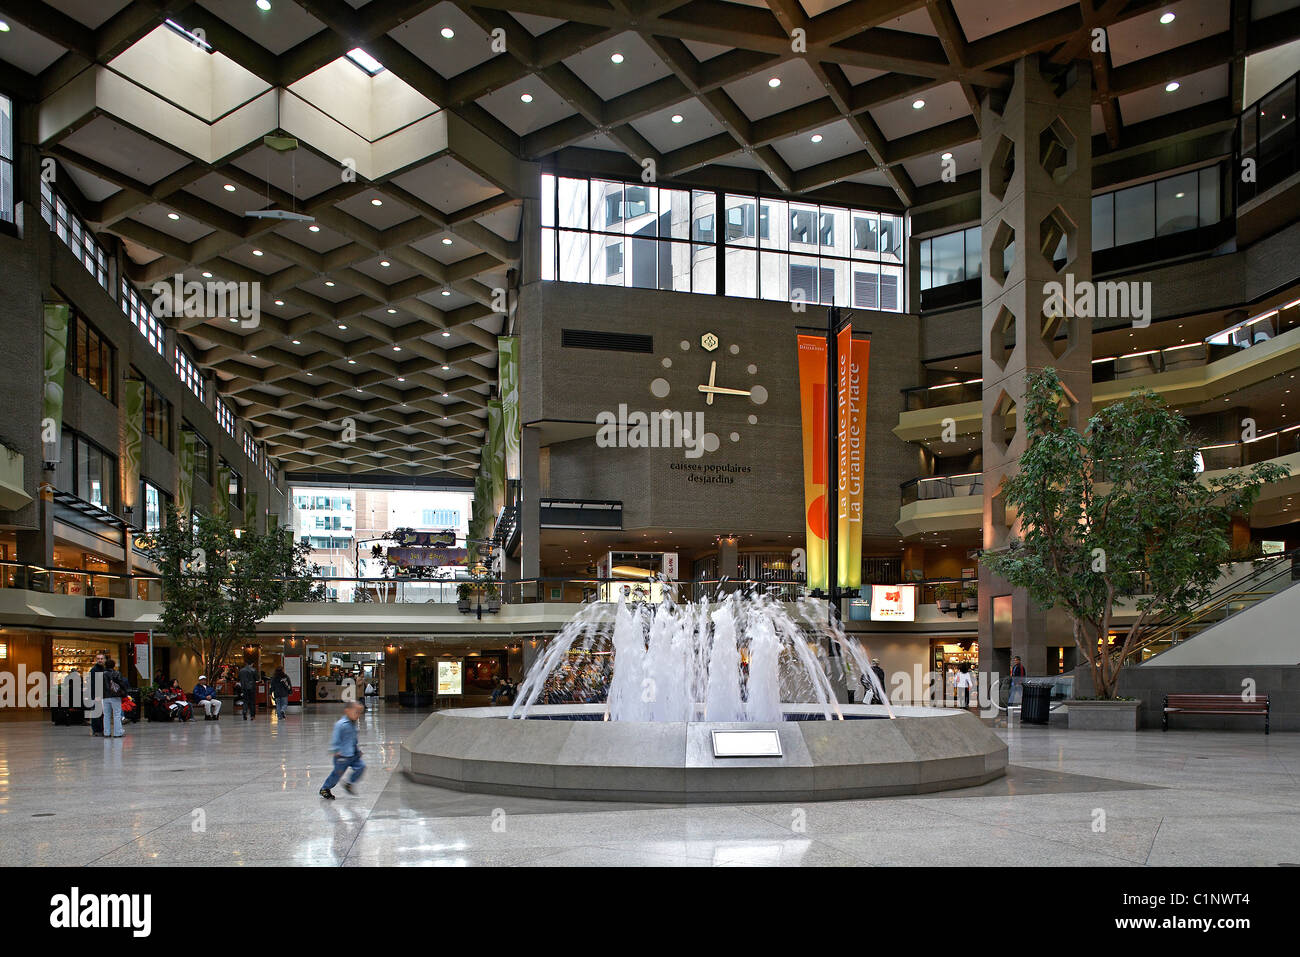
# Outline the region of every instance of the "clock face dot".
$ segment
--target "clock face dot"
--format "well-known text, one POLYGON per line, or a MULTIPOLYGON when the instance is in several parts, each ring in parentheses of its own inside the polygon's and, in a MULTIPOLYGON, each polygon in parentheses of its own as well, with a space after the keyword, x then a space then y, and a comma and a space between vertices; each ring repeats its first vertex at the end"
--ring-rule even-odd
POLYGON ((686 340, 682 340, 679 345, 681 350, 685 352, 690 349, 690 343, 686 340))
POLYGON ((729 437, 731 442, 735 443, 740 440, 740 436, 738 432, 731 432, 729 437))
POLYGON ((720 446, 720 441, 718 436, 714 433, 709 432, 704 434, 702 443, 705 450, 710 453, 717 451, 720 446))
POLYGON ((748 373, 752 375, 756 374, 758 370, 757 364, 749 364, 747 368, 748 373))
POLYGON ((664 398, 668 396, 670 391, 670 386, 667 380, 663 378, 655 378, 650 385, 650 392, 657 398, 664 398))
POLYGON ((738 344, 731 344, 729 347, 729 352, 733 355, 739 354, 740 348, 738 344))
POLYGON ((765 404, 768 399, 768 393, 765 387, 758 385, 752 386, 750 398, 753 403, 759 405, 765 404))
POLYGON ((758 422, 758 417, 752 414, 748 416, 748 423, 751 425, 756 425, 758 422))
POLYGON ((671 368, 673 363, 671 358, 665 357, 662 361, 662 366, 666 369, 671 368))

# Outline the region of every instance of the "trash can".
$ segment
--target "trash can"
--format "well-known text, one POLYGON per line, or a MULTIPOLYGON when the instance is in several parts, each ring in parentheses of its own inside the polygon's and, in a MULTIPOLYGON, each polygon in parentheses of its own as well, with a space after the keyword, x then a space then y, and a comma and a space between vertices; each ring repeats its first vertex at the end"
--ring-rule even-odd
POLYGON ((1023 682, 1023 693, 1020 716, 1022 724, 1028 723, 1046 725, 1049 721, 1051 695, 1055 684, 1055 678, 1026 678, 1023 682))

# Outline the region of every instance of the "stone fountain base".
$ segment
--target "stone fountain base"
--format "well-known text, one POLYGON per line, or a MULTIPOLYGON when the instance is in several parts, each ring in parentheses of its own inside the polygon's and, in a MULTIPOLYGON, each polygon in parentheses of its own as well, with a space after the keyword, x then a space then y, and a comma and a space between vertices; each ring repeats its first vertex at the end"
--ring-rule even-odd
MULTIPOLYGON (((533 706, 528 720, 505 720, 509 708, 474 708, 433 713, 401 746, 401 767, 412 779, 435 786, 471 792, 545 798, 656 803, 721 803, 815 801, 926 793, 981 784, 1006 774, 1007 746, 971 713, 944 708, 896 707, 891 721, 881 705, 841 705, 847 721, 791 720, 769 723, 661 723, 585 720, 603 715, 604 705, 533 706), (778 757, 715 758, 711 731, 769 729, 778 732, 782 754, 778 757)), ((786 715, 816 713, 816 706, 786 705, 786 715)))

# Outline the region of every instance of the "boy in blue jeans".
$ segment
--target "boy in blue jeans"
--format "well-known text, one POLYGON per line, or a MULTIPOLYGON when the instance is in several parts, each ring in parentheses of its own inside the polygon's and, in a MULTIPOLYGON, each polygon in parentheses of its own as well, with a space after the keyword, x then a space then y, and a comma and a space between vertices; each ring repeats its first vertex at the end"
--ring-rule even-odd
POLYGON ((361 752, 357 745, 357 722, 364 711, 362 704, 353 700, 346 705, 344 716, 339 719, 334 726, 332 739, 329 748, 333 756, 333 769, 318 793, 327 800, 336 799, 331 789, 337 784, 349 767, 353 768, 350 780, 344 783, 344 788, 349 794, 354 793, 354 786, 360 779, 365 769, 361 752))

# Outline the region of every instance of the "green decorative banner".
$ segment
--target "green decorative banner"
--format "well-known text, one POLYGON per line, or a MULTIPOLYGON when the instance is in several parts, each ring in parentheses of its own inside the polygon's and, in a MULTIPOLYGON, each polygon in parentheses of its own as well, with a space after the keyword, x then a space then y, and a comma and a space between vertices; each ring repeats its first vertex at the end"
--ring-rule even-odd
POLYGON ((229 489, 232 471, 229 466, 219 466, 216 471, 216 485, 214 499, 213 514, 228 521, 230 517, 230 493, 229 489))
POLYGON ((505 476, 510 481, 520 480, 521 424, 519 402, 519 339, 516 335, 498 338, 499 352, 499 393, 502 405, 505 476))
POLYGON ((43 387, 40 424, 44 458, 45 462, 58 462, 60 458, 60 442, 64 401, 64 380, 69 312, 69 305, 48 303, 44 305, 43 328, 44 357, 43 374, 43 387))
POLYGON ((489 486, 491 509, 489 525, 493 526, 506 500, 506 475, 502 402, 500 398, 489 400, 487 407, 487 442, 484 452, 484 458, 489 486))
POLYGON ((258 495, 256 491, 249 490, 246 495, 246 501, 244 515, 244 527, 256 533, 262 533, 264 529, 260 522, 259 503, 258 495))
POLYGON ((141 463, 144 423, 145 384, 142 379, 128 378, 124 385, 125 425, 124 431, 123 462, 124 498, 138 510, 133 516, 139 528, 145 526, 144 502, 140 500, 141 463))
POLYGON ((197 454, 197 438, 187 427, 180 430, 179 469, 177 504, 178 515, 182 521, 189 522, 193 509, 193 483, 197 454))

